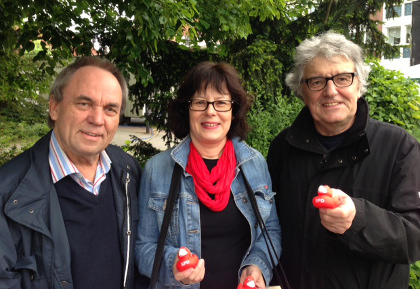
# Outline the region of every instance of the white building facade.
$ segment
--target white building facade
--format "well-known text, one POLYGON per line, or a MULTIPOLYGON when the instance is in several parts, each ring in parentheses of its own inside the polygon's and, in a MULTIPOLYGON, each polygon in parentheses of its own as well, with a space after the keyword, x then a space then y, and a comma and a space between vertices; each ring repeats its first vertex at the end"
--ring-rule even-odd
POLYGON ((383 58, 381 61, 381 65, 390 70, 398 70, 405 74, 406 77, 414 78, 416 79, 420 78, 420 65, 410 66, 412 34, 412 21, 413 1, 409 0, 405 0, 403 4, 394 7, 394 9, 387 9, 383 8, 383 19, 382 32, 387 36, 389 44, 400 46, 400 50, 398 55, 395 55, 393 59, 387 59, 383 58))

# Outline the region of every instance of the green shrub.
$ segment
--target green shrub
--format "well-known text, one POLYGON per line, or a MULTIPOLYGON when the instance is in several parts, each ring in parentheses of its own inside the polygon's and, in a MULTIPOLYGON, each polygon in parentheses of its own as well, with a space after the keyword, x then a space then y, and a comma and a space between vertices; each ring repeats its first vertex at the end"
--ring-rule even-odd
POLYGON ((368 101, 370 108, 370 114, 372 118, 397 125, 405 129, 412 134, 416 131, 418 132, 420 125, 420 103, 419 86, 413 81, 404 77, 404 75, 398 71, 388 70, 379 65, 378 61, 371 61, 372 70, 369 77, 370 84, 364 98, 368 101))
POLYGON ((44 69, 45 64, 42 62, 34 62, 31 55, 20 56, 14 52, 7 52, 0 56, 0 71, 3 71, 0 75, 0 106, 4 105, 4 103, 19 105, 22 100, 35 100, 39 99, 41 95, 47 94, 54 78, 44 69))
POLYGON ((280 95, 283 88, 281 80, 282 76, 283 65, 279 60, 280 49, 276 43, 258 36, 256 41, 231 57, 231 61, 244 80, 246 89, 255 94, 263 106, 265 106, 275 101, 275 98, 280 95))
POLYGON ((155 148, 149 143, 142 140, 136 136, 134 135, 130 135, 131 139, 131 143, 128 140, 126 144, 122 146, 122 149, 128 153, 132 154, 140 163, 143 168, 146 163, 148 159, 149 159, 156 154, 162 151, 160 150, 155 148))
POLYGON ((281 130, 291 125, 303 106, 303 102, 299 99, 295 97, 290 98, 288 97, 276 97, 274 101, 268 101, 264 108, 259 99, 256 100, 252 109, 248 115, 248 121, 252 129, 247 139, 248 144, 259 151, 266 157, 268 152, 269 146, 271 142, 281 130))
POLYGON ((0 146, 0 166, 1 166, 24 151, 24 149, 19 147, 19 149, 16 145, 5 147, 1 145, 0 146))
POLYGON ((0 166, 34 144, 35 142, 49 131, 47 124, 47 113, 48 105, 47 100, 41 97, 36 100, 28 98, 23 98, 17 97, 14 101, 10 100, 5 102, 0 102, 0 166))
POLYGON ((409 286, 410 289, 419 289, 420 287, 420 261, 417 261, 417 262, 411 265, 410 275, 409 286))
POLYGON ((420 142, 420 126, 418 127, 414 130, 413 136, 420 142))
POLYGON ((24 122, 20 123, 18 122, 0 121, 0 166, 7 162, 9 160, 21 153, 28 148, 32 146, 35 142, 49 131, 49 127, 45 123, 32 123, 24 122))

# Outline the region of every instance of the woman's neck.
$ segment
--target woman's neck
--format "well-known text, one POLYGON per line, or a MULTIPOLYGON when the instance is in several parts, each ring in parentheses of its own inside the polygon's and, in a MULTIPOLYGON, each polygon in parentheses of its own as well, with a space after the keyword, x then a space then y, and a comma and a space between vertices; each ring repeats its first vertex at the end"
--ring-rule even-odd
POLYGON ((192 139, 192 141, 198 152, 203 159, 220 159, 220 158, 223 153, 223 152, 227 139, 221 142, 213 143, 203 143, 192 139))

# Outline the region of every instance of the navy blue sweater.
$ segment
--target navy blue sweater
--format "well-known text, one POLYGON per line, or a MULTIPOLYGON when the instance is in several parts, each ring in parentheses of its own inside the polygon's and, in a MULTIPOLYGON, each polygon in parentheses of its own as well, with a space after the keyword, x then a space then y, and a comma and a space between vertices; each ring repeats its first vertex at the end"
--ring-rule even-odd
POLYGON ((58 195, 61 208, 64 219, 71 250, 71 267, 73 280, 75 289, 111 289, 122 288, 122 256, 120 250, 120 244, 115 206, 113 196, 110 178, 106 178, 101 185, 99 196, 97 196, 87 191, 77 184, 71 177, 67 176, 55 184, 58 195))

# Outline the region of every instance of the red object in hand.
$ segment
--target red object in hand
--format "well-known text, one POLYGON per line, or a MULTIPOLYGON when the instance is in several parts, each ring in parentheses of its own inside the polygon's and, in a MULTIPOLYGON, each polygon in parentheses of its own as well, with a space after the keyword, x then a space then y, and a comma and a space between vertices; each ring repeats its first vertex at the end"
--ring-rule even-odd
POLYGON ((244 280, 243 284, 239 284, 237 288, 238 289, 251 289, 256 288, 256 284, 254 278, 252 276, 249 276, 244 280))
POLYGON ((331 208, 329 209, 336 208, 339 204, 339 200, 333 197, 332 191, 330 187, 327 185, 320 185, 318 189, 318 196, 314 197, 312 201, 314 206, 319 209, 320 208, 331 208))
POLYGON ((199 259, 197 255, 196 254, 192 254, 189 249, 185 247, 181 247, 178 253, 179 260, 176 265, 176 267, 179 271, 183 271, 188 269, 190 268, 194 268, 197 266, 199 259))

